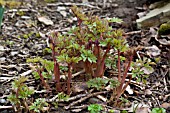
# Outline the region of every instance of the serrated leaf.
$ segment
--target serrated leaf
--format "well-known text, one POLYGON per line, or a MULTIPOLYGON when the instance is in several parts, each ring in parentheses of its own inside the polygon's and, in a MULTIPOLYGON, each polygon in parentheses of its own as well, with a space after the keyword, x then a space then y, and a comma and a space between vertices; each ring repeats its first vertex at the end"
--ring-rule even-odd
POLYGON ((124 21, 122 19, 115 17, 111 18, 106 19, 110 22, 121 23, 124 21))
POLYGON ((105 45, 106 47, 108 43, 105 41, 101 42, 100 42, 99 46, 105 47, 105 45))

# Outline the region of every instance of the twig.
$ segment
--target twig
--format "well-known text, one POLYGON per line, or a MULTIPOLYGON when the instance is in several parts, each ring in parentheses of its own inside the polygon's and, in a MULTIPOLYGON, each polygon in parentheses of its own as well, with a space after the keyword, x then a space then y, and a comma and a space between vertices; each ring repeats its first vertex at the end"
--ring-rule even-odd
MULTIPOLYGON (((144 86, 145 87, 142 83, 131 80, 130 84, 132 84, 138 87, 142 90, 144 90, 144 86)), ((125 79, 126 82, 130 80, 129 79, 125 79)))
MULTIPOLYGON (((85 69, 82 70, 74 74, 72 74, 72 78, 73 78, 85 72, 85 69)), ((65 75, 63 75, 59 76, 63 79, 65 79, 65 75)))
POLYGON ((158 97, 157 99, 156 96, 152 94, 152 97, 151 98, 156 101, 156 102, 159 107, 161 107, 160 104, 159 99, 158 101, 158 97))
POLYGON ((168 95, 165 95, 163 100, 166 101, 170 96, 170 94, 166 94, 168 95))
POLYGON ((13 106, 0 106, 0 110, 3 109, 13 109, 13 106))
MULTIPOLYGON (((89 94, 80 94, 73 97, 69 97, 71 98, 67 99, 67 103, 69 101, 77 100, 76 99, 84 97, 88 95, 89 94)), ((59 99, 61 100, 57 99, 58 97, 58 95, 54 96, 53 98, 45 100, 48 102, 55 102, 53 101, 58 102, 62 102, 66 100, 59 99)))
POLYGON ((137 31, 134 31, 125 33, 125 35, 131 35, 141 33, 141 30, 137 31))
POLYGON ((84 109, 88 107, 88 105, 83 105, 79 106, 74 106, 70 108, 77 109, 84 109))
POLYGON ((97 99, 98 98, 104 102, 108 101, 107 100, 107 98, 106 98, 101 95, 97 95, 97 99))
POLYGON ((82 70, 72 75, 72 79, 73 78, 85 72, 85 69, 82 70))
POLYGON ((166 79, 165 76, 163 80, 164 84, 165 88, 164 87, 165 91, 168 91, 167 82, 166 84, 166 79))
POLYGON ((87 108, 89 106, 87 105, 83 105, 79 106, 75 106, 71 107, 71 111, 74 112, 81 112, 82 110, 87 108))
POLYGON ((102 8, 100 8, 96 6, 91 5, 87 3, 67 3, 69 2, 65 3, 60 3, 62 2, 58 3, 54 3, 56 4, 52 3, 47 4, 47 6, 61 6, 59 5, 72 6, 74 5, 79 6, 86 6, 91 8, 95 8, 100 10, 102 8))
POLYGON ((39 91, 35 90, 34 92, 38 94, 42 93, 46 93, 47 91, 48 90, 43 90, 39 91))
POLYGON ((80 94, 73 97, 71 97, 67 100, 69 101, 72 101, 77 99, 80 98, 87 96, 89 94, 80 94))
POLYGON ((25 72, 24 71, 21 75, 20 73, 21 76, 26 76, 32 73, 33 71, 34 70, 29 70, 25 72))
POLYGON ((73 102, 67 106, 64 107, 65 110, 66 108, 66 110, 75 105, 83 101, 84 101, 89 98, 100 94, 104 94, 110 91, 101 91, 103 92, 98 92, 91 94, 89 94, 85 97, 78 100, 74 102, 73 102))

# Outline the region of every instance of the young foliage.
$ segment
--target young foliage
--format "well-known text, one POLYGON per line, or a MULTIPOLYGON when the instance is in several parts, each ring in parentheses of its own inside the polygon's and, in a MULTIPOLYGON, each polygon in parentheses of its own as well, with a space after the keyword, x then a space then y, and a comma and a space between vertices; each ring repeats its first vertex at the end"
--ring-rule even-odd
POLYGON ((119 82, 113 79, 109 79, 99 78, 93 78, 95 79, 90 79, 87 83, 88 87, 90 88, 90 87, 98 89, 96 90, 101 90, 105 88, 107 86, 105 85, 110 85, 111 88, 114 88, 118 86, 119 84, 119 82))
POLYGON ((95 78, 87 82, 88 86, 96 88, 97 90, 101 90, 108 84, 110 85, 113 91, 113 95, 111 96, 110 101, 117 103, 120 99, 121 95, 122 95, 129 84, 132 78, 136 77, 141 78, 138 76, 144 76, 145 72, 149 70, 153 70, 150 66, 150 61, 144 59, 142 66, 137 66, 142 61, 133 62, 133 56, 137 53, 135 52, 141 49, 140 47, 129 48, 126 39, 124 35, 124 31, 120 29, 113 29, 109 24, 113 22, 120 23, 123 21, 117 18, 101 18, 97 16, 92 16, 91 14, 85 15, 78 7, 74 6, 71 8, 73 13, 77 18, 77 26, 73 26, 69 32, 64 34, 57 32, 51 32, 48 37, 50 41, 50 46, 52 59, 51 61, 39 59, 33 59, 37 62, 38 61, 42 66, 40 66, 37 72, 41 80, 48 90, 48 86, 44 80, 48 75, 54 75, 56 84, 56 90, 60 92, 62 90, 60 82, 60 77, 62 66, 63 63, 66 69, 67 67, 67 94, 70 94, 71 90, 72 71, 77 69, 73 69, 75 64, 79 65, 79 62, 83 63, 84 69, 87 75, 92 76, 89 78, 95 78), (103 79, 103 75, 108 65, 110 69, 115 68, 114 70, 118 73, 116 80, 112 79, 103 79), (128 75, 128 71, 132 68, 132 75, 128 75), (129 80, 126 82, 125 80, 128 76, 129 80))
POLYGON ((88 111, 91 113, 100 113, 100 112, 103 108, 101 105, 97 104, 90 104, 88 107, 88 111))
POLYGON ((30 97, 34 92, 34 90, 30 89, 24 82, 29 78, 24 77, 20 77, 18 80, 14 80, 12 83, 12 95, 11 93, 8 97, 8 99, 14 106, 14 107, 18 109, 19 112, 21 109, 20 107, 23 106, 25 107, 26 111, 28 111, 28 104, 27 100, 28 102, 28 97, 30 97))
POLYGON ((166 110, 163 108, 153 108, 151 112, 152 113, 166 113, 166 110))
MULTIPOLYGON (((31 89, 25 84, 23 83, 29 78, 22 77, 17 80, 14 80, 14 82, 12 82, 12 88, 14 91, 14 96, 15 94, 17 98, 15 99, 25 99, 32 95, 34 92, 35 91, 31 89)), ((8 99, 10 100, 10 95, 8 99)))
POLYGON ((78 40, 78 42, 83 49, 81 53, 81 56, 84 62, 86 72, 88 73, 90 72, 93 77, 102 77, 104 73, 106 67, 105 65, 105 61, 109 53, 110 49, 115 49, 115 46, 119 46, 119 48, 124 49, 126 48, 120 44, 125 43, 125 41, 122 37, 121 39, 123 31, 118 29, 119 30, 112 30, 112 27, 109 26, 109 23, 112 22, 116 22, 118 23, 122 21, 122 20, 117 18, 107 19, 106 18, 102 19, 96 16, 90 16, 92 15, 87 16, 83 14, 82 14, 81 10, 75 6, 71 8, 73 12, 74 13, 78 20, 78 27, 74 27, 71 31, 75 38, 76 37, 78 40), (97 70, 93 70, 93 67, 97 68, 95 69, 97 70))
POLYGON ((69 97, 69 95, 67 95, 62 92, 57 94, 58 95, 58 99, 61 101, 67 101, 69 97))
POLYGON ((104 89, 106 85, 109 81, 108 79, 98 78, 93 78, 95 79, 90 79, 87 83, 87 84, 89 88, 92 87, 97 89, 98 90, 104 89))
POLYGON ((33 104, 29 106, 29 110, 32 111, 36 112, 37 113, 44 112, 45 111, 44 108, 49 106, 49 105, 45 100, 44 98, 39 98, 37 99, 36 99, 34 103, 31 103, 33 104))
POLYGON ((146 84, 146 78, 149 76, 147 75, 151 73, 155 70, 149 65, 153 65, 155 63, 151 62, 151 60, 144 57, 143 59, 136 59, 136 61, 131 63, 132 70, 131 68, 132 74, 132 78, 136 78, 138 82, 142 82, 146 84))

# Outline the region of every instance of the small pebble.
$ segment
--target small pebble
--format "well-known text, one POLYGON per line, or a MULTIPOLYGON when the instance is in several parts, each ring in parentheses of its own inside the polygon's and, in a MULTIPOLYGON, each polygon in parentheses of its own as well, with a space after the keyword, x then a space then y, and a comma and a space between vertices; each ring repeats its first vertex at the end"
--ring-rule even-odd
POLYGON ((145 94, 149 96, 150 95, 152 94, 152 90, 151 92, 150 89, 146 89, 145 92, 145 94))
POLYGON ((0 103, 4 104, 8 102, 4 99, 0 99, 0 103))

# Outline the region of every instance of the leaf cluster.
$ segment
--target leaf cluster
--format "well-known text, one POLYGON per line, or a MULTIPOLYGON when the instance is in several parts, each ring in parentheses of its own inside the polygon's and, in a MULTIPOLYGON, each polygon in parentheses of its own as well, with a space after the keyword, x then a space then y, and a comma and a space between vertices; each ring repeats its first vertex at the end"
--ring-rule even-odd
POLYGON ((152 113, 166 113, 166 110, 163 108, 153 108, 151 112, 152 113))
POLYGON ((138 82, 142 82, 141 81, 145 83, 146 83, 146 78, 149 76, 147 75, 151 73, 155 70, 150 66, 154 64, 154 62, 151 62, 151 60, 144 57, 143 59, 136 59, 136 61, 131 63, 132 71, 132 78, 136 78, 138 82))
POLYGON ((90 79, 87 83, 88 87, 91 88, 96 88, 97 90, 101 90, 105 88, 107 84, 108 86, 110 83, 110 87, 113 88, 114 88, 119 85, 119 82, 118 81, 113 79, 108 79, 100 78, 96 77, 98 78, 90 79))
POLYGON ((69 97, 69 95, 67 95, 62 92, 57 94, 58 96, 59 101, 60 100, 67 101, 69 97))
POLYGON ((10 95, 8 96, 8 100, 12 103, 16 104, 20 103, 20 99, 26 99, 31 96, 34 92, 34 90, 29 88, 24 82, 29 78, 23 77, 19 78, 18 80, 14 80, 12 83, 12 88, 14 92, 10 95))
POLYGON ((29 78, 24 77, 20 77, 18 80, 14 80, 12 83, 12 95, 11 93, 8 97, 8 100, 12 103, 17 110, 17 112, 20 112, 22 108, 20 107, 23 106, 24 106, 26 111, 28 111, 28 107, 27 109, 29 97, 34 93, 34 90, 29 88, 24 82, 27 82, 25 81, 29 78))
MULTIPOLYGON (((43 59, 39 57, 35 57, 37 58, 31 58, 27 59, 27 62, 30 63, 30 62, 35 63, 40 63, 41 65, 42 66, 37 66, 37 68, 43 69, 42 76, 47 79, 51 79, 52 77, 54 66, 54 62, 49 60, 43 59)), ((39 79, 40 78, 39 74, 35 69, 34 72, 32 74, 34 75, 35 79, 39 79)))
POLYGON ((99 104, 90 104, 88 107, 88 111, 90 111, 90 113, 100 113, 100 111, 104 108, 99 104))
POLYGON ((43 107, 48 107, 49 106, 47 102, 46 102, 44 98, 40 98, 36 99, 34 103, 31 103, 33 104, 29 106, 29 108, 30 110, 35 112, 40 113, 41 111, 45 111, 43 109, 45 108, 43 107))
POLYGON ((90 75, 92 79, 87 82, 88 86, 95 88, 98 90, 102 90, 105 86, 109 84, 113 88, 115 89, 113 96, 111 101, 117 100, 117 103, 121 96, 124 92, 131 80, 131 79, 136 77, 141 80, 139 76, 144 76, 148 70, 153 73, 153 69, 150 65, 151 61, 144 59, 140 59, 133 63, 133 55, 141 48, 129 48, 126 39, 124 35, 124 31, 120 29, 114 29, 109 25, 113 22, 120 23, 123 21, 120 19, 115 17, 113 18, 101 18, 97 16, 93 16, 90 14, 84 14, 76 5, 71 8, 73 13, 77 18, 77 26, 73 26, 67 33, 51 32, 48 37, 50 41, 50 50, 46 50, 52 53, 52 59, 51 61, 38 58, 33 59, 31 62, 40 63, 43 67, 38 67, 40 71, 37 71, 37 75, 38 75, 45 86, 49 89, 44 80, 49 75, 54 75, 56 83, 57 91, 60 92, 62 91, 61 87, 60 80, 61 69, 67 71, 67 93, 70 94, 71 86, 72 73, 72 69, 75 70, 77 69, 73 69, 75 64, 79 65, 79 62, 82 62, 85 70, 86 74, 90 75), (104 72, 108 66, 110 69, 114 68, 118 73, 117 80, 111 79, 103 79, 104 72), (131 67, 132 75, 127 75, 131 67), (124 79, 129 78, 128 82, 124 79), (63 66, 65 67, 60 67, 63 66))

